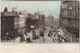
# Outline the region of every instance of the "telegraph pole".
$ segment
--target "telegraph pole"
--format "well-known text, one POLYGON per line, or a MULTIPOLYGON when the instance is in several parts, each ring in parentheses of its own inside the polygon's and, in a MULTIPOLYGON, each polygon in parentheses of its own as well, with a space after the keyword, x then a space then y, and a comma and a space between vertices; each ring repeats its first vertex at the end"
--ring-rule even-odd
POLYGON ((39 13, 39 7, 37 7, 38 11, 37 13, 39 13))

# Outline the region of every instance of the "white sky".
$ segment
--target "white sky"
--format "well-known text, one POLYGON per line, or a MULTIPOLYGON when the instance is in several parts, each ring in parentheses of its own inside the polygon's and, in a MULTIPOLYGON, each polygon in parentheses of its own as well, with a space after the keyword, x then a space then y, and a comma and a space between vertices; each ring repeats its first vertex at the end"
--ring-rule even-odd
POLYGON ((60 17, 59 16, 60 8, 61 2, 59 1, 34 1, 36 2, 32 1, 17 1, 19 2, 15 1, 11 1, 13 2, 5 1, 7 2, 1 2, 2 6, 1 4, 1 11, 3 11, 5 7, 8 7, 8 11, 11 11, 12 9, 12 7, 16 7, 16 9, 18 5, 18 10, 20 11, 24 11, 25 9, 28 13, 32 13, 33 14, 38 11, 38 7, 39 9, 39 11, 44 11, 45 15, 47 16, 51 14, 52 15, 56 18, 60 17))

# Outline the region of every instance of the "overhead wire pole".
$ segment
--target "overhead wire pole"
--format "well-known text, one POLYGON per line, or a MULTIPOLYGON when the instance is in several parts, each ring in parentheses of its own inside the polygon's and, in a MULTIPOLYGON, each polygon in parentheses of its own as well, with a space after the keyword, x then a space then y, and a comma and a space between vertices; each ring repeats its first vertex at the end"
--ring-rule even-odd
MULTIPOLYGON (((43 30, 43 44, 44 42, 44 28, 43 30)), ((39 6, 38 8, 38 14, 39 12, 39 6)))
POLYGON ((38 14, 39 12, 39 7, 37 7, 38 9, 38 14))
POLYGON ((17 13, 18 11, 18 4, 17 6, 17 13))

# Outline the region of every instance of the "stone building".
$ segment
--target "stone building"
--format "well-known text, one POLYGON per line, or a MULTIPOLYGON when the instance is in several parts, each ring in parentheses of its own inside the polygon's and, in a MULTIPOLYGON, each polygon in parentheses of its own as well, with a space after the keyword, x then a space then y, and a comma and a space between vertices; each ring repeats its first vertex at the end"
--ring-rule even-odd
POLYGON ((1 37, 2 35, 1 39, 4 40, 5 40, 9 37, 5 37, 9 35, 12 36, 12 34, 16 34, 14 33, 20 31, 22 32, 22 29, 25 28, 26 24, 25 23, 27 15, 27 12, 25 11, 21 12, 21 14, 19 14, 16 10, 16 8, 12 8, 12 12, 8 12, 7 6, 4 10, 4 12, 1 12, 1 37))
POLYGON ((32 14, 29 13, 28 16, 26 23, 26 24, 29 28, 31 25, 37 26, 44 25, 45 21, 45 16, 43 12, 36 12, 36 13, 32 15, 32 14))
POLYGON ((16 33, 16 29, 19 27, 18 23, 16 25, 16 22, 18 22, 18 21, 19 18, 17 13, 13 12, 1 12, 1 37, 2 35, 1 40, 7 40, 8 36, 14 33, 15 31, 16 33), (17 21, 15 22, 16 19, 17 21))
POLYGON ((39 13, 38 11, 39 19, 39 25, 44 25, 45 23, 45 16, 44 12, 40 11, 39 13))
POLYGON ((51 16, 49 16, 45 18, 45 22, 47 26, 53 25, 54 21, 54 17, 50 15, 51 16))
MULTIPOLYGON (((23 33, 25 31, 27 24, 26 24, 28 16, 28 12, 25 10, 23 11, 22 11, 18 13, 19 17, 19 26, 18 31, 19 33, 23 33)), ((17 23, 17 22, 16 21, 16 23, 17 23)))
POLYGON ((80 7, 80 3, 79 5, 80 1, 76 1, 72 0, 74 1, 68 0, 63 0, 62 2, 61 0, 61 4, 60 9, 61 7, 60 12, 60 26, 61 26, 67 30, 67 31, 72 33, 76 35, 76 37, 79 37, 79 17, 80 19, 79 15, 80 9, 79 11, 80 7))

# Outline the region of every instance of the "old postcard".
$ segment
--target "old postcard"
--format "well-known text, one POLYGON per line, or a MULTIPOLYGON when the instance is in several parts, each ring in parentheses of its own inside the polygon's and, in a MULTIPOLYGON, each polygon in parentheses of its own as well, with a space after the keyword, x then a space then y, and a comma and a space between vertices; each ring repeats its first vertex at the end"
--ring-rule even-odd
POLYGON ((75 1, 77 0, 67 0, 51 1, 52 0, 48 1, 22 1, 18 0, 20 1, 10 0, 12 1, 6 0, 2 0, 0 3, 1 4, 0 19, 1 22, 0 23, 1 33, 0 31, 1 37, 1 49, 2 53, 13 53, 11 52, 16 53, 16 52, 21 53, 26 53, 24 52, 30 53, 31 50, 31 53, 42 52, 45 53, 78 53, 79 51, 79 39, 80 41, 79 32, 79 28, 80 24, 79 20, 80 16, 80 2, 79 0, 75 1))
POLYGON ((1 2, 2 6, 1 4, 1 42, 5 42, 9 43, 7 42, 16 43, 78 43, 79 41, 79 7, 80 3, 79 5, 80 2, 78 1, 60 1, 44 2, 39 2, 41 1, 35 2, 37 1, 33 2, 28 1, 24 2, 22 2, 16 1, 18 2, 13 1, 15 2, 1 2))

